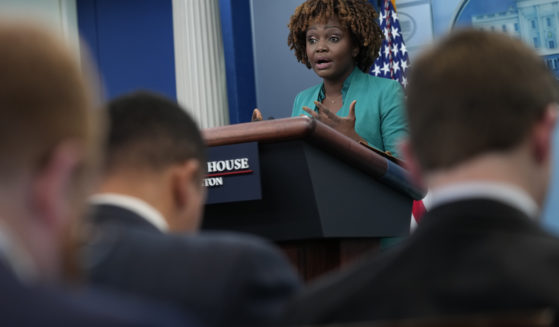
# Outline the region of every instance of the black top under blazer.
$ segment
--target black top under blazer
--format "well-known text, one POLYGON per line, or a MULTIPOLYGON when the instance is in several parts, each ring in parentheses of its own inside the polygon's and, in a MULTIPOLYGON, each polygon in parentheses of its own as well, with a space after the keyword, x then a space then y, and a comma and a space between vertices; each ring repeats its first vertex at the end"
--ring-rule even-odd
POLYGON ((534 221, 519 210, 500 202, 484 199, 472 199, 450 203, 434 208, 427 213, 414 233, 402 245, 375 257, 369 257, 348 269, 320 280, 293 301, 284 316, 283 325, 386 320, 460 314, 509 312, 524 309, 559 308, 559 240, 544 230, 534 221))
POLYGON ((86 266, 92 283, 173 303, 196 315, 204 326, 266 326, 277 320, 287 302, 301 286, 299 277, 280 251, 261 239, 246 235, 227 233, 201 233, 197 235, 167 234, 162 232, 142 217, 131 211, 114 205, 95 205, 91 218, 99 233, 86 248, 86 266))

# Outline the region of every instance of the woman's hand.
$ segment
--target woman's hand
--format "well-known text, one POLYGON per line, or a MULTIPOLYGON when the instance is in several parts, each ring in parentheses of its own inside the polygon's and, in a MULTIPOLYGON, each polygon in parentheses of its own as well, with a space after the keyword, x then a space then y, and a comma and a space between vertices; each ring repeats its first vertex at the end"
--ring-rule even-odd
POLYGON ((262 121, 263 119, 262 115, 259 109, 257 108, 256 107, 253 111, 251 119, 251 122, 258 121, 262 121))
POLYGON ((355 114, 355 109, 356 99, 350 103, 349 114, 345 117, 339 117, 329 109, 323 104, 317 101, 314 102, 318 109, 318 113, 306 106, 302 108, 314 118, 324 123, 333 128, 339 132, 353 139, 358 142, 363 140, 355 130, 355 123, 356 119, 355 114))

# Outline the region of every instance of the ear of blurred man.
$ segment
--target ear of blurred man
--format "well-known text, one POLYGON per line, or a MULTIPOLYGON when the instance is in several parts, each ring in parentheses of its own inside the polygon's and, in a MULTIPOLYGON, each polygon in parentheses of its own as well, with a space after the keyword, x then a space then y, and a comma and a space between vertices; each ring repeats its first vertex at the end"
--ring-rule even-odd
POLYGON ((83 151, 77 142, 66 141, 56 146, 48 156, 44 163, 37 172, 33 181, 32 200, 35 215, 40 223, 44 224, 47 228, 51 229, 56 233, 69 221, 75 208, 69 208, 73 205, 66 200, 69 198, 74 198, 75 188, 74 176, 82 163, 83 157, 83 151))
POLYGON ((541 118, 535 123, 527 140, 529 148, 528 155, 532 163, 532 168, 528 170, 532 173, 532 180, 536 201, 542 206, 546 199, 552 172, 553 144, 553 138, 557 119, 559 114, 557 104, 550 104, 543 113, 541 118))
POLYGON ((77 239, 76 228, 78 228, 78 218, 84 213, 84 201, 90 189, 90 177, 82 171, 89 165, 85 162, 88 158, 87 151, 88 146, 78 140, 66 140, 57 145, 47 156, 43 163, 35 173, 32 181, 30 199, 34 223, 42 228, 51 239, 49 243, 54 244, 53 253, 44 259, 55 260, 56 264, 44 264, 43 267, 52 267, 52 271, 45 271, 45 276, 49 279, 57 279, 63 277, 70 280, 78 278, 79 273, 76 254, 77 246, 77 239))
POLYGON ((171 231, 178 232, 192 232, 197 231, 200 225, 203 214, 203 207, 205 202, 206 192, 205 188, 202 184, 202 167, 199 161, 195 159, 190 159, 181 164, 174 165, 172 168, 171 186, 175 210, 174 218, 169 219, 169 223, 171 231))
POLYGON ((532 151, 533 157, 536 163, 544 165, 548 165, 550 163, 552 155, 552 147, 553 136, 558 116, 558 109, 557 104, 550 104, 544 112, 541 119, 535 124, 531 134, 532 151))

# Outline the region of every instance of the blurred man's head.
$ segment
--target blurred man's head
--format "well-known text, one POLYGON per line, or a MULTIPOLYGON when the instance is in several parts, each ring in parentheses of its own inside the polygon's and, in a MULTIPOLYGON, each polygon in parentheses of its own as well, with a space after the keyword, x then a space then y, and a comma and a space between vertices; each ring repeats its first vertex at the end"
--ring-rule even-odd
MULTIPOLYGON (((407 109, 410 131, 410 147, 407 152, 410 160, 427 180, 436 183, 438 177, 450 172, 455 179, 460 179, 459 172, 465 173, 463 178, 468 179, 487 178, 479 168, 474 174, 472 169, 464 169, 482 162, 502 164, 508 160, 510 168, 514 165, 519 175, 516 182, 524 184, 541 205, 549 176, 551 143, 552 133, 556 115, 556 105, 559 101, 557 82, 538 55, 521 41, 501 34, 472 30, 466 30, 452 34, 416 60, 410 79, 407 109)), ((503 174, 510 173, 504 169, 503 174)))
POLYGON ((90 82, 83 72, 78 60, 66 45, 43 28, 24 24, 0 22, 0 118, 0 205, 0 223, 29 255, 43 278, 53 278, 61 272, 69 230, 81 210, 98 157, 101 136, 97 114, 94 110, 93 97, 90 82))
POLYGON ((157 95, 144 92, 139 92, 120 97, 108 103, 110 123, 104 181, 101 187, 101 192, 118 193, 137 197, 145 201, 160 211, 166 220, 171 231, 195 231, 199 226, 205 199, 205 189, 202 184, 206 168, 205 145, 197 125, 184 109, 176 103, 157 95))

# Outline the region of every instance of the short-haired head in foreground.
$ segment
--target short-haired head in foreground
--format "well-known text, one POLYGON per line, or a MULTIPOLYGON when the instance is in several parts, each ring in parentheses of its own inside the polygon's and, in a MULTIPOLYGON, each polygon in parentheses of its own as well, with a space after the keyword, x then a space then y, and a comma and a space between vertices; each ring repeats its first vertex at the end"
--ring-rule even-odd
POLYGON ((105 177, 101 187, 101 192, 122 194, 136 197, 148 203, 162 213, 172 231, 193 231, 197 229, 200 221, 205 197, 205 189, 202 184, 206 169, 205 144, 197 125, 187 112, 176 103, 153 93, 143 91, 124 95, 108 103, 109 115, 109 134, 106 155, 105 177))
MULTIPOLYGON (((523 175, 536 168, 549 168, 550 134, 553 130, 559 99, 557 81, 537 54, 520 40, 503 34, 478 30, 462 30, 452 34, 422 55, 415 63, 410 75, 408 91, 407 111, 409 123, 411 152, 423 174, 452 170, 484 156, 511 155, 524 146, 524 163, 516 162, 518 175, 523 175)), ((545 176, 532 176, 533 184, 545 181, 545 176)), ((535 196, 539 201, 542 195, 541 190, 535 196)), ((532 192, 537 187, 532 185, 532 192)))
POLYGON ((557 82, 538 55, 519 40, 499 34, 473 30, 463 30, 446 39, 416 61, 410 80, 410 87, 408 91, 408 111, 410 130, 410 139, 423 168, 428 170, 433 169, 448 168, 484 152, 509 150, 520 143, 526 137, 533 126, 543 115, 548 105, 559 101, 557 82))
POLYGON ((196 159, 201 162, 205 162, 205 145, 198 128, 193 119, 176 103, 156 94, 142 91, 122 96, 115 99, 109 103, 109 132, 106 163, 106 168, 109 173, 114 170, 133 169, 160 170, 174 164, 181 163, 189 159, 196 159))
POLYGON ((296 8, 295 12, 291 17, 288 27, 289 27, 288 44, 295 53, 296 58, 310 69, 311 67, 306 50, 307 38, 306 34, 309 27, 316 21, 324 23, 328 22, 330 18, 337 18, 341 25, 345 27, 351 36, 353 44, 357 46, 359 50, 358 54, 354 58, 356 66, 363 72, 367 72, 378 55, 383 38, 381 30, 377 22, 377 14, 373 6, 365 0, 308 0, 296 8))
POLYGON ((94 93, 86 62, 81 68, 79 60, 64 42, 48 32, 48 28, 25 23, 0 22, 0 115, 0 175, 2 179, 0 186, 0 217, 3 227, 29 256, 41 279, 57 278, 66 263, 66 241, 70 228, 83 207, 85 197, 99 157, 102 132, 99 123, 98 110, 94 110, 94 93))
POLYGON ((93 151, 99 146, 98 140, 102 134, 98 125, 98 112, 94 111, 94 102, 90 77, 83 75, 79 60, 65 43, 41 27, 28 24, 7 23, 0 23, 0 45, 3 49, 0 54, 0 110, 2 118, 0 122, 0 174, 4 180, 40 168, 54 148, 64 139, 73 139, 79 142, 90 145, 93 151))

